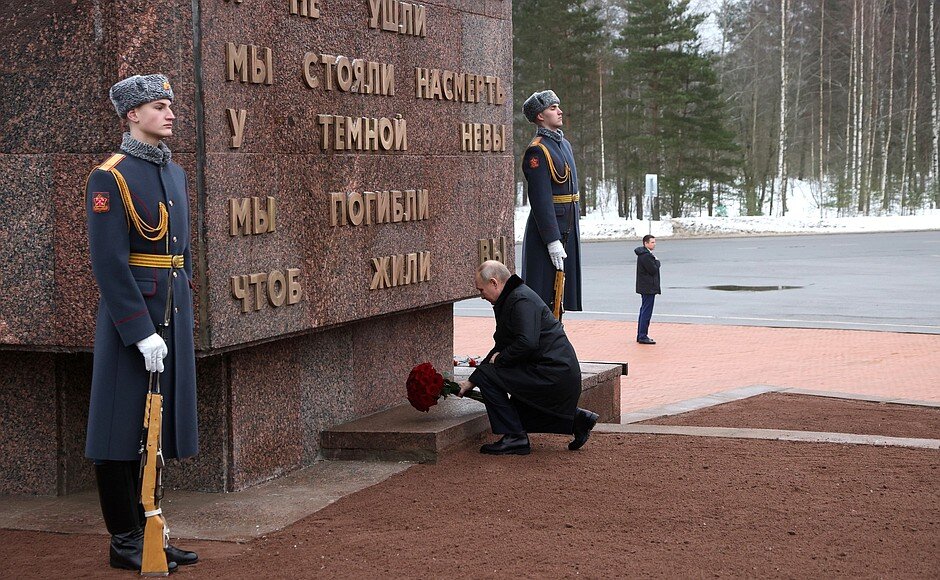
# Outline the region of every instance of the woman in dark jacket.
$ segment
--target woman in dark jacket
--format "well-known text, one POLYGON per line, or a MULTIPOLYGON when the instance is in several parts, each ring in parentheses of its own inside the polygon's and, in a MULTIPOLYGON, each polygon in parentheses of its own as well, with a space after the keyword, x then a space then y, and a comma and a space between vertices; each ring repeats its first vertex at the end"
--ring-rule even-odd
POLYGON ((636 282, 636 292, 641 295, 642 300, 639 314, 637 334, 637 342, 643 344, 656 344, 648 335, 648 331, 654 306, 655 296, 661 294, 660 279, 660 262, 653 254, 651 250, 655 249, 656 241, 655 237, 647 234, 643 239, 643 246, 639 247, 634 250, 637 257, 636 282))

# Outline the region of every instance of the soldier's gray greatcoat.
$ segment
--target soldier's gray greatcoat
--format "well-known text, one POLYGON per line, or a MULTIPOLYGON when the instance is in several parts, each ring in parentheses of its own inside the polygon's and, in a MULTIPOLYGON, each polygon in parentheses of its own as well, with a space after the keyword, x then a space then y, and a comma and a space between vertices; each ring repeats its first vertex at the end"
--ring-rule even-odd
MULTIPOLYGON (((164 203, 169 215, 169 228, 166 236, 158 241, 147 241, 129 223, 114 175, 97 167, 87 181, 86 205, 91 264, 100 290, 94 350, 94 362, 85 456, 98 460, 138 460, 148 375, 143 358, 135 343, 153 334, 163 321, 169 280, 173 289, 172 321, 166 341, 169 351, 161 378, 161 390, 164 398, 163 421, 163 452, 165 457, 188 457, 198 452, 192 299, 189 208, 185 175, 181 167, 167 158, 162 164, 133 156, 127 152, 128 134, 123 151, 126 156, 116 167, 127 182, 137 213, 151 227, 159 222, 159 202, 164 203), (172 270, 128 265, 129 252, 152 254, 184 255, 184 268, 172 270)), ((135 141, 136 146, 152 147, 135 141)))
POLYGON ((582 310, 581 295, 580 238, 579 224, 580 210, 579 202, 553 203, 553 196, 577 194, 579 190, 577 171, 570 143, 561 136, 560 141, 548 136, 549 131, 539 130, 539 136, 528 146, 523 159, 523 171, 528 183, 528 196, 531 209, 526 225, 522 249, 522 277, 527 285, 547 304, 551 303, 554 291, 555 271, 546 247, 552 241, 561 240, 564 233, 569 232, 565 245, 567 257, 564 261, 565 275, 564 307, 566 311, 582 310), (552 158, 552 163, 557 173, 563 174, 567 165, 570 169, 570 175, 565 183, 557 183, 553 180, 545 153, 538 144, 544 145, 552 158))

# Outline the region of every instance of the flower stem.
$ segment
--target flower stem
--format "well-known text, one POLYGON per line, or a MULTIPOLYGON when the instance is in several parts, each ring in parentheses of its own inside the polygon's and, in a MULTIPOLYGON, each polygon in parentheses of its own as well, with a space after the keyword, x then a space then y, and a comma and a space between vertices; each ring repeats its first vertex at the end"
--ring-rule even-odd
MULTIPOLYGON (((441 392, 443 396, 452 395, 461 398, 459 394, 460 390, 459 384, 453 381, 445 380, 445 385, 441 392)), ((482 393, 474 389, 464 393, 463 398, 467 398, 478 401, 482 403, 483 401, 482 393)))

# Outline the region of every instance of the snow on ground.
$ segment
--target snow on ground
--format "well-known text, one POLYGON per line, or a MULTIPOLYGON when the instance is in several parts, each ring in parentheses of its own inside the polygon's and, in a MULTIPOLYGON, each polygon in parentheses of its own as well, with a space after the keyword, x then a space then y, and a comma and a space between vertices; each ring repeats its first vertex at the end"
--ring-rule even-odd
MULTIPOLYGON (((837 217, 832 209, 821 210, 813 194, 818 188, 807 182, 794 181, 788 200, 787 216, 739 216, 737 206, 727 207, 728 217, 689 217, 654 221, 626 220, 617 216, 616 205, 610 202, 610 198, 603 199, 596 209, 580 220, 581 240, 603 240, 636 239, 650 233, 658 237, 761 235, 801 233, 850 233, 884 231, 940 230, 940 209, 923 210, 917 215, 837 217)), ((515 209, 515 238, 517 243, 522 241, 530 207, 522 206, 515 209)))

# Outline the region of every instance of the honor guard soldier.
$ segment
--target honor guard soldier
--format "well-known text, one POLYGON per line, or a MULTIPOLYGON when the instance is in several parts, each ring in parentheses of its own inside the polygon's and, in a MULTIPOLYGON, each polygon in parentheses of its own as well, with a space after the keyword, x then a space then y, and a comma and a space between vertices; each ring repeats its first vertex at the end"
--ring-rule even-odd
POLYGON ((563 114, 559 99, 553 91, 545 90, 531 95, 522 105, 525 117, 537 126, 536 135, 527 148, 523 160, 523 171, 528 184, 528 196, 531 209, 526 225, 522 249, 522 277, 527 285, 538 294, 548 306, 558 314, 561 310, 555 299, 556 272, 563 272, 563 310, 582 310, 579 219, 580 215, 578 178, 571 145, 562 132, 563 114))
MULTIPOLYGON (((189 208, 186 177, 182 168, 171 160, 171 153, 162 139, 172 136, 174 115, 171 109, 174 94, 167 77, 158 74, 132 76, 113 85, 109 95, 119 117, 128 125, 118 152, 93 169, 87 180, 86 205, 91 264, 100 291, 94 347, 94 361, 85 456, 93 460, 103 517, 110 536, 110 566, 141 571, 145 516, 141 501, 140 476, 145 403, 148 393, 148 380, 154 380, 162 397, 162 456, 180 458, 196 455, 198 445, 193 327, 189 208)), ((197 561, 197 554, 164 544, 168 570, 197 561)))

